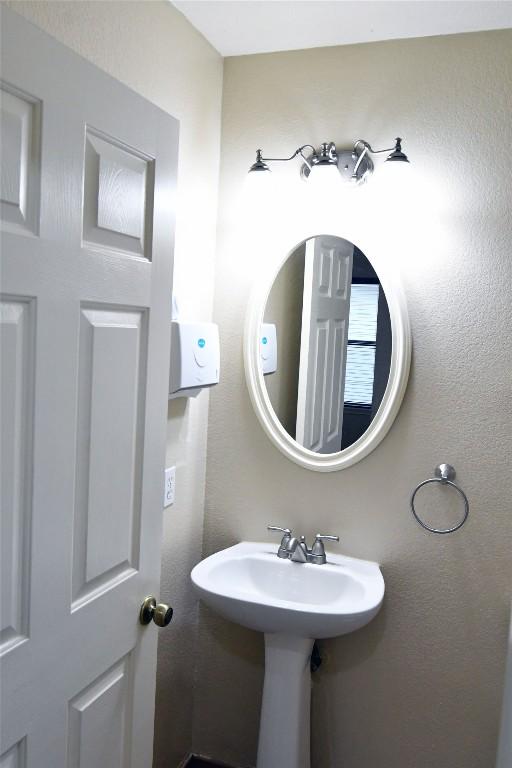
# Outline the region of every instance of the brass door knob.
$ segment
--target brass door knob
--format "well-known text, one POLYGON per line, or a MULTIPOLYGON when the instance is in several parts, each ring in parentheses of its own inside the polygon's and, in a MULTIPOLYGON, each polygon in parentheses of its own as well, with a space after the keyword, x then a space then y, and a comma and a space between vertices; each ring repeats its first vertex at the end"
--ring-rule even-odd
POLYGON ((173 608, 164 603, 157 603, 155 598, 152 596, 148 596, 144 600, 141 606, 139 616, 139 620, 141 624, 146 625, 150 623, 152 619, 156 625, 160 627, 165 627, 171 622, 173 615, 173 608))

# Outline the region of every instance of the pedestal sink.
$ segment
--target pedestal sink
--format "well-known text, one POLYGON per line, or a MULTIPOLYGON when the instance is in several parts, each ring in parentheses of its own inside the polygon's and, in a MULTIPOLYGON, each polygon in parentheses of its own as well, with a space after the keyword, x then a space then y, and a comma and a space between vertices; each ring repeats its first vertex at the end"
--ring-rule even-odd
POLYGON ((376 563, 328 553, 327 563, 320 565, 309 563, 301 564, 276 557, 276 548, 266 543, 243 542, 206 558, 192 570, 191 577, 195 588, 204 602, 223 617, 251 629, 263 632, 265 636, 265 675, 258 747, 257 768, 310 768, 310 656, 314 640, 342 635, 356 630, 369 623, 379 610, 384 596, 384 581, 379 567, 376 563))

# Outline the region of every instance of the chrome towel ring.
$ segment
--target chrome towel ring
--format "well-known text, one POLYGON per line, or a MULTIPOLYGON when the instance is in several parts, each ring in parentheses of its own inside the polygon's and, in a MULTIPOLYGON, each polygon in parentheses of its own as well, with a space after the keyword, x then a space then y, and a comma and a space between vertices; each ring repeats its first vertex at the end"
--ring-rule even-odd
POLYGON ((447 534, 456 531, 462 527, 468 518, 469 510, 469 503, 465 493, 454 481, 456 474, 454 467, 448 464, 444 463, 439 465, 435 468, 435 477, 426 480, 422 482, 417 486, 412 494, 410 503, 412 513, 419 524, 425 529, 433 533, 440 534, 447 534), (424 486, 432 483, 439 483, 453 487, 463 499, 464 505, 464 513, 460 522, 450 528, 443 529, 431 527, 420 518, 415 509, 414 503, 416 495, 419 489, 424 486))

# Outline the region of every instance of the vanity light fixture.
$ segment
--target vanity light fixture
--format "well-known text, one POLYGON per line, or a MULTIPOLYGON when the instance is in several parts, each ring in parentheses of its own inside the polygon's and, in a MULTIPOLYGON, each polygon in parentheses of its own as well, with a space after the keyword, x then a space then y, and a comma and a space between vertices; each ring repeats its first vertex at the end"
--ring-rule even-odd
POLYGON ((360 139, 356 141, 352 150, 338 150, 334 142, 324 142, 318 150, 310 144, 303 145, 296 149, 290 157, 263 157, 262 150, 258 149, 256 153, 256 160, 249 170, 249 174, 266 174, 271 172, 268 163, 279 162, 287 162, 299 156, 303 161, 300 171, 302 179, 308 179, 311 174, 317 175, 320 168, 326 169, 337 169, 343 180, 354 183, 364 182, 373 173, 374 165, 370 155, 385 153, 390 153, 384 162, 394 162, 409 163, 407 156, 402 150, 402 138, 396 138, 394 147, 374 150, 367 141, 360 139))

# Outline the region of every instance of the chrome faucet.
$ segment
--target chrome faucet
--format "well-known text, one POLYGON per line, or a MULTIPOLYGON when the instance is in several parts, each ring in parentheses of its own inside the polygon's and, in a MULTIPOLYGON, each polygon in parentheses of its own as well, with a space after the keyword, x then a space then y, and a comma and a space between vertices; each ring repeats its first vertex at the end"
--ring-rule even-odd
POLYGON ((300 536, 300 539, 292 537, 290 528, 283 528, 276 526, 267 526, 267 530, 283 532, 283 536, 277 554, 278 558, 289 559, 293 562, 300 563, 308 563, 321 565, 326 563, 326 555, 323 540, 330 540, 339 542, 339 536, 317 534, 315 540, 311 549, 308 548, 306 540, 304 536, 300 536))
POLYGON ((300 536, 300 540, 294 539, 290 540, 295 542, 293 549, 290 550, 290 558, 293 562, 304 563, 309 561, 310 550, 308 549, 306 541, 304 536, 300 536))

